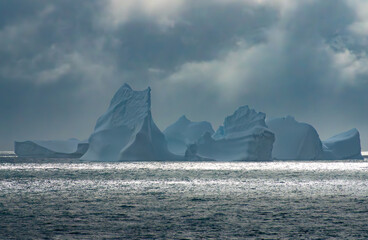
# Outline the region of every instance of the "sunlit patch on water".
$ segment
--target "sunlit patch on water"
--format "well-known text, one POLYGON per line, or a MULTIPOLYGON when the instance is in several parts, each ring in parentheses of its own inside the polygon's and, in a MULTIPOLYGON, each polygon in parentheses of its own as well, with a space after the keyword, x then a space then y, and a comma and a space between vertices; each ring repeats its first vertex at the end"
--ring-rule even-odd
POLYGON ((323 171, 336 170, 341 171, 364 170, 368 170, 368 161, 358 161, 353 160, 349 161, 294 161, 258 162, 138 162, 116 163, 106 162, 108 163, 98 163, 94 162, 90 163, 46 163, 42 164, 34 163, 9 164, 9 163, 0 164, 0 170, 10 169, 11 170, 24 170, 28 169, 37 170, 53 169, 55 170, 66 169, 71 171, 76 170, 127 170, 148 169, 155 170, 159 169, 166 170, 263 170, 273 170, 277 171, 281 170, 296 171, 323 171))
POLYGON ((131 163, 78 163, 72 164, 60 163, 34 164, 36 163, 17 164, 5 163, 0 165, 0 230, 0 238, 78 238, 163 238, 256 238, 324 238, 329 237, 363 239, 368 237, 368 162, 362 161, 291 162, 253 162, 223 163, 205 162, 159 163, 153 162, 131 163))

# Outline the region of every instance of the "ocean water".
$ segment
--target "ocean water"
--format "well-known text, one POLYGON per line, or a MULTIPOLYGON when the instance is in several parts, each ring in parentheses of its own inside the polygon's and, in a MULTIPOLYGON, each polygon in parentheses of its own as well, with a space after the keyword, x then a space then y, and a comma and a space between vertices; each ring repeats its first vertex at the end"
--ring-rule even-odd
POLYGON ((287 162, 246 162, 228 163, 206 162, 172 162, 164 163, 152 162, 130 163, 0 163, 0 239, 281 239, 368 239, 368 161, 335 161, 303 162, 289 161, 287 162))

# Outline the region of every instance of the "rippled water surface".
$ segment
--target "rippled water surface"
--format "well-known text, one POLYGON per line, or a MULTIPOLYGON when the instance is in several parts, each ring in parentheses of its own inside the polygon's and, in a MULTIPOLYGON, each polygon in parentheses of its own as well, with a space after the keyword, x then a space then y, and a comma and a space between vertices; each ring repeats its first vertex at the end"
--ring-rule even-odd
POLYGON ((300 238, 315 239, 368 239, 368 161, 331 161, 329 162, 305 162, 199 163, 76 163, 0 163, 0 239, 27 239, 32 238, 71 239, 196 239, 200 238, 231 239, 274 239, 283 238, 296 239, 300 238))

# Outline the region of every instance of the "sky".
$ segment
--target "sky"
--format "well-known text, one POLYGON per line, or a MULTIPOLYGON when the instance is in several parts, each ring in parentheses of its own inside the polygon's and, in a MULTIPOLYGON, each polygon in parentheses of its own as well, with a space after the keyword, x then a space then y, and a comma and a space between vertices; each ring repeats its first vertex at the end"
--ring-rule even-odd
POLYGON ((144 0, 53 0, 13 0, 0 2, 0 150, 12 150, 14 140, 86 138, 91 134, 98 117, 106 111, 110 100, 117 89, 126 82, 136 89, 141 90, 152 86, 152 112, 154 120, 161 130, 178 119, 183 114, 193 121, 208 120, 216 128, 241 105, 248 105, 258 111, 265 112, 268 118, 292 115, 299 121, 309 123, 317 129, 322 140, 355 127, 361 132, 362 149, 368 150, 368 1, 363 0, 144 0))

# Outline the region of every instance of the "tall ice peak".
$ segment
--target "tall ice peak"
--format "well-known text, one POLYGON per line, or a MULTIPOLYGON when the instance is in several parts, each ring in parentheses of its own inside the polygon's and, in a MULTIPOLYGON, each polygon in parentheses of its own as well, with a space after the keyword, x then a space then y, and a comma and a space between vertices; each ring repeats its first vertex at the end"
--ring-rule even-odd
POLYGON ((141 91, 134 91, 128 84, 124 84, 115 94, 108 109, 97 121, 95 130, 91 135, 89 139, 89 148, 85 155, 81 156, 83 160, 98 161, 129 161, 152 160, 160 161, 167 160, 175 160, 179 158, 168 151, 167 147, 167 143, 163 134, 154 123, 151 112, 151 90, 149 87, 145 90, 141 91))
POLYGON ((183 122, 192 122, 185 116, 187 115, 182 115, 178 120, 178 121, 183 122))
POLYGON ((140 93, 144 94, 148 97, 146 97, 146 102, 150 104, 149 105, 151 104, 151 97, 150 92, 151 94, 151 88, 149 87, 146 89, 141 91, 137 91, 133 90, 129 84, 125 83, 124 85, 120 87, 116 93, 114 95, 110 103, 110 107, 119 103, 123 101, 127 101, 135 96, 135 94, 140 93))

